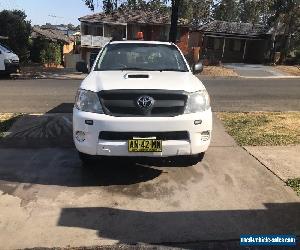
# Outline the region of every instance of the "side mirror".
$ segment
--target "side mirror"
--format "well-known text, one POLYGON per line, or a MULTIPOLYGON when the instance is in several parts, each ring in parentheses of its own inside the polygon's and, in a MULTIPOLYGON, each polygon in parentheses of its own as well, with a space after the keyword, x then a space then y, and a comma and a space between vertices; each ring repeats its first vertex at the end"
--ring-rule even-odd
POLYGON ((198 74, 202 72, 203 70, 203 64, 200 62, 196 63, 193 67, 193 74, 198 74))

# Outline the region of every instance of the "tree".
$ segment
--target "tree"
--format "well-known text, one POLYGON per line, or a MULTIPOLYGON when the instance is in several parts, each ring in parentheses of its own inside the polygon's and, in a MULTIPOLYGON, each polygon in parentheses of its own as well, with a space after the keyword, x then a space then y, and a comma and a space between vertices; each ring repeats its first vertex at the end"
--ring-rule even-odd
POLYGON ((179 17, 182 18, 189 20, 189 23, 191 23, 196 26, 209 22, 212 17, 211 16, 211 11, 213 3, 213 0, 201 0, 203 1, 195 0, 183 0, 185 1, 181 1, 181 2, 179 10, 179 17))
POLYGON ((239 5, 239 17, 241 21, 247 23, 249 22, 254 23, 258 23, 260 20, 260 2, 259 2, 255 0, 240 0, 239 5))
MULTIPOLYGON (((279 63, 281 64, 285 62, 289 51, 291 50, 293 43, 297 45, 297 41, 292 41, 298 37, 299 37, 300 17, 300 9, 299 0, 274 0, 271 9, 274 14, 270 19, 270 23, 274 26, 280 27, 280 25, 283 32, 282 38, 280 44, 280 56, 279 63)), ((275 33, 277 32, 275 28, 275 33)))
POLYGON ((148 1, 142 0, 129 0, 122 2, 119 8, 128 9, 139 10, 158 11, 161 13, 167 12, 169 11, 169 7, 165 4, 167 2, 164 0, 165 1, 159 0, 152 0, 148 1))
POLYGON ((147 5, 146 1, 142 0, 130 0, 126 1, 127 2, 121 4, 121 8, 136 9, 143 9, 147 7, 147 5))
POLYGON ((214 19, 224 21, 232 22, 239 21, 239 15, 238 2, 235 0, 219 0, 214 6, 214 13, 213 15, 214 19))
POLYGON ((103 0, 103 9, 105 13, 110 13, 117 9, 118 7, 118 1, 116 0, 103 0))
POLYGON ((93 0, 83 0, 85 1, 85 5, 89 6, 87 7, 90 8, 93 12, 95 8, 95 4, 93 0))
POLYGON ((239 17, 241 22, 257 23, 261 23, 266 24, 268 20, 272 14, 270 10, 271 5, 273 2, 273 0, 265 0, 261 1, 253 0, 240 0, 239 3, 239 17))
POLYGON ((162 12, 169 12, 170 10, 169 6, 168 8, 166 4, 169 1, 167 0, 151 0, 147 2, 147 8, 150 10, 162 12))
POLYGON ((22 61, 26 61, 29 56, 29 38, 31 31, 31 25, 30 21, 26 21, 26 15, 24 11, 18 10, 8 11, 10 10, 3 10, 0 14, 0 36, 7 36, 8 40, 4 43, 8 46, 18 55, 22 61))
MULTIPOLYGON (((110 13, 116 9, 118 8, 118 0, 104 0, 102 1, 103 7, 103 11, 106 13, 110 13)), ((93 11, 95 10, 95 6, 96 2, 99 2, 96 0, 84 0, 85 4, 86 5, 93 11)))
POLYGON ((172 8, 171 21, 171 25, 169 35, 169 41, 172 42, 176 43, 177 34, 177 30, 179 14, 179 10, 180 0, 172 0, 172 8))
POLYGON ((44 49, 40 52, 40 61, 48 66, 58 65, 61 64, 61 48, 60 44, 52 43, 54 42, 48 42, 44 49))

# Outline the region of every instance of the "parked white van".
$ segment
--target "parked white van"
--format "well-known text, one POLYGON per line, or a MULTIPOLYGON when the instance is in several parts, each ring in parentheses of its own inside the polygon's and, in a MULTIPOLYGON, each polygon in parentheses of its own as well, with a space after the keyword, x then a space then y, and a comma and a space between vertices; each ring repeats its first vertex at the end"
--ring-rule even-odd
POLYGON ((0 45, 0 74, 4 75, 8 75, 13 73, 17 73, 20 67, 19 64, 19 57, 15 54, 7 47, 1 44, 0 45))

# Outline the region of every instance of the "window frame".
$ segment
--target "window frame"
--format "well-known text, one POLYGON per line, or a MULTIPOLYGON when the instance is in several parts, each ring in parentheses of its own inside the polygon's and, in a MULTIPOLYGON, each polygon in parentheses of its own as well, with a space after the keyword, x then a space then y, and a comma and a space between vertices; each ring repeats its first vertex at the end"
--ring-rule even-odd
MULTIPOLYGON (((158 45, 170 46, 175 47, 182 59, 183 65, 184 63, 185 68, 183 72, 191 72, 191 69, 185 57, 182 52, 178 47, 177 45, 172 43, 168 44, 161 44, 159 43, 155 45, 158 45)), ((97 69, 97 67, 101 58, 102 58, 104 52, 110 44, 121 44, 123 43, 107 43, 100 51, 91 70, 92 71, 110 71, 108 70, 103 70, 97 69)), ((156 44, 154 43, 150 43, 144 42, 146 43, 138 43, 136 44, 154 45, 156 44)), ((143 71, 159 71, 159 69, 157 70, 146 69, 143 71)), ((126 41, 124 44, 135 44, 133 43, 126 43, 126 41)), ((178 60, 178 58, 174 58, 176 59, 177 62, 178 60)), ((112 71, 114 71, 113 68, 112 71)), ((182 71, 177 71, 180 72, 182 71)), ((176 70, 175 72, 177 72, 176 70)))

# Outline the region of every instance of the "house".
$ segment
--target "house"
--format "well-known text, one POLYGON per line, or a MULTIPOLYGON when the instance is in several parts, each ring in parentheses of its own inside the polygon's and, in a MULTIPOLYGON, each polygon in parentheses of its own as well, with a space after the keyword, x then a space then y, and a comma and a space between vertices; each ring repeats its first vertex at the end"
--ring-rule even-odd
POLYGON ((217 21, 213 21, 207 24, 197 27, 193 27, 190 34, 190 46, 193 47, 199 48, 200 52, 200 58, 204 59, 206 64, 231 63, 263 63, 270 59, 270 51, 271 43, 270 45, 271 34, 267 31, 269 31, 268 27, 258 24, 217 21))
MULTIPOLYGON (((73 53, 75 46, 75 42, 73 38, 73 37, 65 35, 63 31, 54 28, 46 27, 42 28, 37 26, 34 26, 31 34, 31 38, 35 41, 39 39, 46 41, 53 42, 59 44, 61 47, 61 54, 62 62, 60 63, 65 64, 65 59, 66 55, 71 54, 73 53)), ((35 45, 36 46, 35 50, 39 52, 43 48, 44 44, 36 42, 35 45)), ((38 61, 38 58, 35 59, 38 61)))
MULTIPOLYGON (((119 9, 109 14, 103 13, 99 13, 78 18, 81 23, 81 47, 82 59, 89 64, 87 65, 90 67, 99 51, 104 45, 112 39, 121 40, 119 39, 135 40, 138 32, 143 32, 144 40, 151 40, 168 41, 170 25, 170 15, 161 13, 158 11, 136 10, 126 9, 119 9)), ((178 31, 178 39, 177 43, 184 54, 188 54, 189 27, 186 20, 179 20, 178 31)))
POLYGON ((36 38, 42 38, 53 42, 57 42, 62 44, 63 46, 62 48, 63 54, 68 53, 70 53, 73 49, 74 42, 72 38, 66 35, 60 30, 52 28, 41 28, 37 26, 34 26, 31 34, 31 38, 35 39, 36 38))
POLYGON ((72 25, 71 24, 67 25, 62 24, 58 25, 54 25, 50 23, 46 23, 45 25, 41 25, 40 28, 43 29, 49 29, 60 30, 64 35, 69 36, 73 36, 74 34, 75 33, 80 31, 80 29, 79 28, 72 25))

